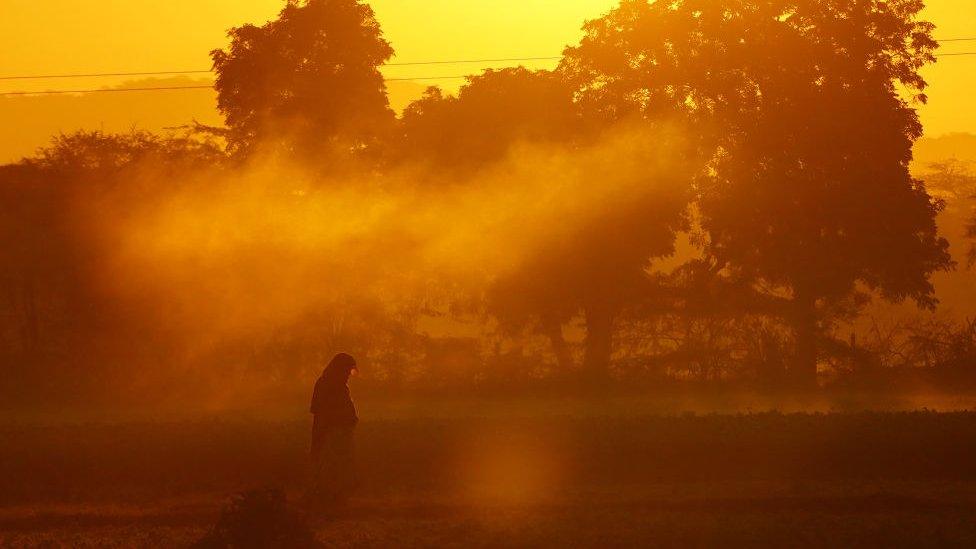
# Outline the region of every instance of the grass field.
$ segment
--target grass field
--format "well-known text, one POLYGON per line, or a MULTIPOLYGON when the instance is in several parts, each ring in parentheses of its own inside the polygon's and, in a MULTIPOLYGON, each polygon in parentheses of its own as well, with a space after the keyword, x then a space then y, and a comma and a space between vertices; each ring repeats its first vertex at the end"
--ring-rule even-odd
MULTIPOLYGON (((307 516, 320 541, 335 547, 444 546, 467 547, 514 546, 976 546, 976 413, 906 413, 695 415, 557 415, 430 417, 407 415, 362 422, 358 433, 357 456, 363 483, 349 508, 339 516, 307 516)), ((112 422, 61 424, 10 424, 0 430, 0 546, 73 547, 182 547, 201 537, 214 522, 226 497, 251 488, 280 487, 297 501, 305 481, 306 422, 234 419, 167 422, 112 422)))

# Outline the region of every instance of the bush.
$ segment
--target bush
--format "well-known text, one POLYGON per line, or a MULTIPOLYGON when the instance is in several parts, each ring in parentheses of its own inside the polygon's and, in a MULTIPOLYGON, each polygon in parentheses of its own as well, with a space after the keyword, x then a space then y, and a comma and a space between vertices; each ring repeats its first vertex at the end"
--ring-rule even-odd
POLYGON ((245 492, 238 495, 225 507, 212 531, 194 546, 198 549, 236 548, 285 548, 307 549, 323 547, 316 539, 313 533, 299 514, 288 506, 285 495, 281 490, 269 489, 245 492))

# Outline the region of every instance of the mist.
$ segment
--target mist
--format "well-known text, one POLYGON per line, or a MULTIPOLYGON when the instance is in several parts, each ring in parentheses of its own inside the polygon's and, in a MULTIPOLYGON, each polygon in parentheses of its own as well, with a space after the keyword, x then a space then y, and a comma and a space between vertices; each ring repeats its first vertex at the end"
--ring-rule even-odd
POLYGON ((124 184, 109 185, 93 199, 87 191, 74 196, 69 207, 72 239, 80 240, 86 256, 84 279, 94 302, 108 304, 98 327, 90 327, 99 355, 123 362, 108 375, 112 386, 184 385, 187 379, 205 380, 211 389, 230 394, 243 390, 236 382, 252 389, 277 372, 297 389, 334 351, 349 350, 363 354, 365 377, 393 377, 416 365, 418 350, 397 353, 397 346, 410 347, 417 338, 475 334, 485 343, 494 331, 480 300, 501 279, 536 268, 533 262, 545 254, 583 254, 594 246, 606 246, 605 226, 615 227, 624 215, 680 205, 690 195, 687 147, 677 126, 653 128, 619 127, 583 146, 517 143, 499 160, 462 175, 415 162, 388 170, 341 178, 325 176, 300 162, 267 155, 239 165, 175 172, 164 159, 148 158, 126 174, 124 184), (300 338, 316 352, 302 357, 253 357, 260 345, 275 346, 275 337, 286 348, 300 338), (252 364, 256 371, 243 379, 234 375, 245 363, 296 360, 298 364, 252 364))
POLYGON ((363 391, 478 390, 508 393, 574 387, 582 392, 667 391, 676 386, 733 387, 735 391, 791 392, 798 387, 888 391, 932 386, 933 392, 973 381, 965 366, 973 327, 955 316, 942 323, 934 319, 964 301, 943 284, 968 248, 970 174, 954 167, 943 173, 910 173, 913 144, 922 135, 917 109, 926 84, 917 71, 938 44, 913 13, 870 7, 905 22, 900 29, 839 30, 834 46, 866 34, 890 63, 845 72, 847 49, 824 45, 822 35, 785 17, 777 26, 818 58, 801 74, 774 68, 795 65, 795 52, 783 46, 783 32, 743 40, 744 26, 708 27, 691 5, 626 4, 584 25, 581 41, 565 49, 555 70, 489 69, 468 77, 453 96, 433 87, 407 103, 381 71, 395 54, 371 8, 358 2, 288 2, 276 19, 227 32, 228 46, 211 51, 219 125, 195 122, 161 133, 65 133, 20 162, 3 167, 4 199, 15 206, 2 222, 6 287, 0 349, 12 372, 2 390, 32 404, 65 398, 104 403, 203 402, 217 410, 270 399, 295 402, 335 352, 347 351, 361 358, 363 391), (864 322, 881 301, 906 312, 891 329, 864 322), (769 64, 731 66, 715 61, 731 46, 769 64), (866 78, 880 83, 858 95, 850 91, 866 78))

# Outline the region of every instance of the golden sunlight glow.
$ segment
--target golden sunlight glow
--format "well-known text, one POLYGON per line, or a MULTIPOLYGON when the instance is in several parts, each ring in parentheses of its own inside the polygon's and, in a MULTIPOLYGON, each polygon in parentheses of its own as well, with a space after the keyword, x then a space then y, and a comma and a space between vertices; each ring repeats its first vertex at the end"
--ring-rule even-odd
MULTIPOLYGON (((226 45, 225 29, 248 22, 260 24, 275 16, 283 3, 279 0, 175 0, 162 5, 114 0, 54 0, 43 2, 7 0, 0 23, 0 75, 21 75, 209 69, 208 51, 226 45)), ((371 2, 386 36, 397 52, 396 62, 454 59, 486 59, 559 55, 563 47, 579 40, 582 22, 601 15, 617 4, 612 0, 474 0, 470 1, 378 0, 371 2)), ((153 130, 186 123, 193 118, 208 124, 220 122, 212 107, 213 95, 204 89, 117 94, 110 98, 74 97, 0 97, 0 161, 14 161, 44 144, 50 134, 82 128, 121 131, 134 126, 153 130)), ((930 84, 930 104, 921 109, 926 134, 933 137, 952 132, 976 132, 976 109, 959 109, 976 87, 976 57, 942 57, 937 65, 923 71, 930 84)), ((1 81, 0 91, 83 90, 123 84, 129 87, 206 84, 202 74, 177 78, 87 78, 1 81)), ((926 14, 937 26, 937 38, 976 37, 976 18, 957 16, 973 6, 970 0, 929 0, 926 14)), ((500 63, 387 67, 384 72, 391 78, 434 77, 474 73, 500 63)), ((398 109, 432 83, 454 91, 460 80, 426 80, 414 82, 395 82, 390 91, 392 104, 398 109)), ((944 43, 944 52, 972 51, 971 42, 944 43)), ((552 67, 553 61, 532 61, 523 63, 531 68, 552 67)))

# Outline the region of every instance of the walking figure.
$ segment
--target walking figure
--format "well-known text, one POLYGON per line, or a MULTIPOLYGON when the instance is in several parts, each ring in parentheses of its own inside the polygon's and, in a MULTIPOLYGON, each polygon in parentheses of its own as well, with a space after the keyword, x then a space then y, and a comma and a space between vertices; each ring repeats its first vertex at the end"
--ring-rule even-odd
POLYGON ((313 416, 311 451, 313 474, 310 496, 313 502, 327 506, 340 506, 345 503, 356 483, 356 477, 353 459, 353 436, 358 417, 348 387, 348 380, 357 367, 355 359, 346 353, 339 353, 329 363, 315 384, 310 409, 313 416))

